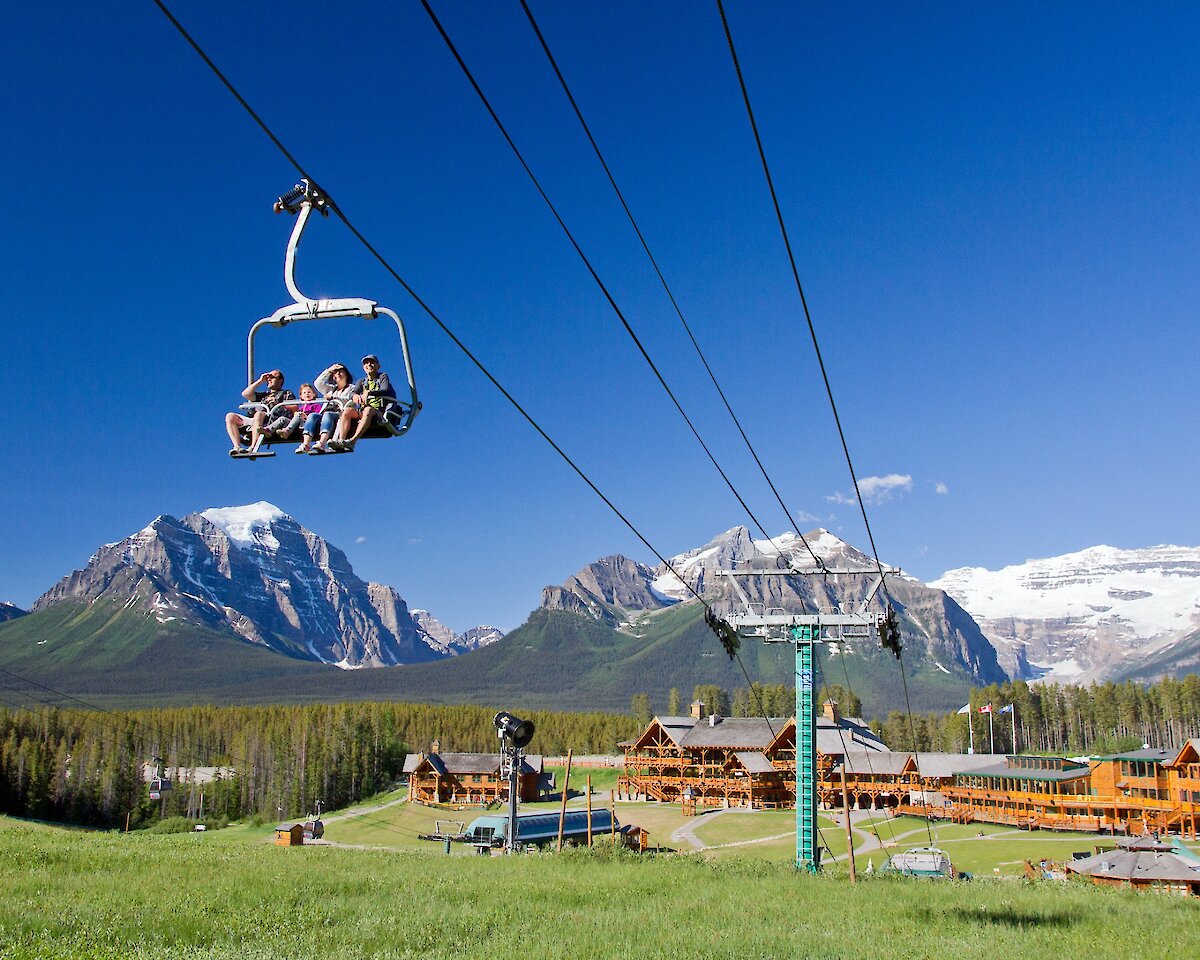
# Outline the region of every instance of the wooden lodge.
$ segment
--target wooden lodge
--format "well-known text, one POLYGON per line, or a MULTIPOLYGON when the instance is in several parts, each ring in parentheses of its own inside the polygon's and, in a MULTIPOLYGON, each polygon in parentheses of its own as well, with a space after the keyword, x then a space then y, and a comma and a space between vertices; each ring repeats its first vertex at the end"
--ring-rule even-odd
MULTIPOLYGON (((502 774, 499 754, 439 753, 435 742, 430 753, 408 755, 403 769, 408 778, 410 801, 427 804, 484 805, 508 799, 508 781, 502 774)), ((543 774, 543 760, 541 756, 530 755, 523 758, 520 779, 519 802, 537 801, 542 792, 552 788, 552 781, 543 774)))
POLYGON ((1200 821, 1200 740, 1190 740, 1178 751, 1142 750, 1084 761, 1050 757, 1008 756, 1002 764, 957 775, 953 783, 942 790, 948 802, 947 813, 953 821, 1003 823, 1029 828, 1048 828, 1138 836, 1174 832, 1195 838, 1200 821))
MULTIPOLYGON (((1017 755, 911 753, 893 752, 858 718, 842 717, 831 700, 817 719, 817 800, 825 808, 887 809, 933 819, 1004 824, 1023 827, 1141 835, 1176 833, 1196 840, 1200 819, 1200 740, 1190 740, 1178 751, 1145 750, 1087 760, 1017 755)), ((703 704, 696 703, 691 717, 656 716, 638 738, 624 743, 624 772, 617 782, 617 797, 679 803, 688 815, 710 807, 787 808, 795 806, 795 724, 792 718, 730 718, 705 715, 703 704)))
MULTIPOLYGON (((716 806, 767 809, 795 806, 795 724, 792 718, 735 718, 706 715, 703 703, 694 703, 691 717, 655 717, 639 737, 624 744, 624 773, 617 781, 617 796, 683 803, 690 809, 716 806)), ((847 751, 888 754, 888 749, 861 719, 841 717, 831 700, 817 722, 818 802, 834 802, 833 767, 847 751)), ((882 794, 896 791, 896 779, 867 773, 855 782, 856 796, 863 806, 878 804, 882 794)), ((835 788, 840 801, 840 784, 835 788)))

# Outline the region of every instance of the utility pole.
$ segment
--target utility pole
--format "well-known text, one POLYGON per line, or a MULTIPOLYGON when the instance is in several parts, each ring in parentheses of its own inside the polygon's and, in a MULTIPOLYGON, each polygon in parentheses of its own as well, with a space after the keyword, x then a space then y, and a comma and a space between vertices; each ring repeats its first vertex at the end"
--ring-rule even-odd
POLYGON ((722 570, 717 574, 728 579, 737 595, 737 612, 722 620, 710 607, 705 614, 706 622, 716 634, 731 659, 735 657, 743 638, 771 643, 784 642, 795 646, 796 748, 796 868, 814 874, 820 867, 816 812, 816 732, 813 646, 818 643, 868 638, 877 632, 882 646, 901 656, 896 615, 890 604, 885 612, 868 612, 868 607, 882 586, 886 574, 900 572, 895 568, 835 569, 822 565, 812 568, 798 568, 781 555, 779 569, 722 570), (855 604, 842 603, 837 612, 793 613, 750 600, 739 581, 748 577, 792 577, 796 576, 871 576, 875 577, 864 598, 855 604))
POLYGON ((561 799, 560 816, 557 843, 557 849, 561 852, 563 845, 563 839, 565 823, 565 818, 569 784, 569 780, 572 758, 572 750, 570 747, 567 754, 563 785, 561 793, 561 799))
POLYGON ((850 806, 847 783, 846 768, 847 759, 843 757, 843 761, 840 767, 840 776, 843 804, 843 810, 846 822, 846 833, 848 848, 848 856, 850 879, 852 884, 856 883, 856 867, 853 834, 850 815, 850 806))

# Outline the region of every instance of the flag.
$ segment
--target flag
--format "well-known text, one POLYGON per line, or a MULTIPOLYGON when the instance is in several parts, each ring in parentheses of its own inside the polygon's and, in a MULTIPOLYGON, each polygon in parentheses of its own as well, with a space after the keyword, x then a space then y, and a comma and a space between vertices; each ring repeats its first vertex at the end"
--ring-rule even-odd
POLYGON ((969 714, 971 711, 971 707, 969 703, 958 710, 956 714, 969 714))
POLYGON ((992 706, 990 703, 979 708, 979 713, 992 713, 992 706))
POLYGON ((1013 713, 1014 709, 1014 705, 1010 704, 1002 708, 998 712, 1001 714, 1008 714, 1013 713))

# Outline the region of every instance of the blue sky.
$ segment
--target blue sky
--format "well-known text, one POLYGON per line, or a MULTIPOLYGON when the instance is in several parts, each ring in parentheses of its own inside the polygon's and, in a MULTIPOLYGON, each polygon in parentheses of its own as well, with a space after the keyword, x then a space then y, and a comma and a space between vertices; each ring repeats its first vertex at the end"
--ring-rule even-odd
MULTIPOLYGON (((999 566, 1091 546, 1200 542, 1195 498, 1200 219, 1200 8, 1187 4, 730 4, 727 8, 856 466, 881 494, 870 515, 882 557, 927 580, 959 565, 999 566)), ((300 252, 300 288, 319 296, 370 296, 405 316, 425 410, 406 439, 366 446, 352 457, 231 462, 221 421, 243 386, 247 329, 288 300, 280 270, 290 219, 271 215, 270 204, 296 174, 148 0, 131 4, 6 5, 0 13, 3 144, 3 355, 12 370, 9 443, 0 484, 0 597, 25 606, 104 543, 122 538, 158 516, 268 499, 346 551, 360 576, 387 583, 455 628, 518 625, 549 585, 604 554, 653 559, 334 219, 314 224, 300 252)), ((453 62, 419 4, 174 2, 174 12, 366 235, 662 552, 672 555, 748 519, 688 433, 453 62)), ((713 4, 537 3, 531 5, 685 312, 790 509, 865 546, 847 475, 713 4)), ((719 458, 772 534, 789 526, 726 418, 516 3, 440 2, 437 10, 527 158, 719 458)), ((329 322, 266 332, 259 350, 297 386, 334 359, 352 364, 369 349, 397 374, 399 349, 382 325, 329 322)))

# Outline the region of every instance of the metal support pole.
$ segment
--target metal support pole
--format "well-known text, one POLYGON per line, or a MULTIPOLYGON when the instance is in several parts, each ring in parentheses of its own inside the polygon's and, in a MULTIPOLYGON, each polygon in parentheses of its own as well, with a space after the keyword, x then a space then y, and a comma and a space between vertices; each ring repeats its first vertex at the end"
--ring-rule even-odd
POLYGON ((517 805, 518 801, 521 752, 519 748, 505 746, 504 751, 509 763, 509 770, 508 774, 509 790, 508 833, 506 843, 506 852, 511 853, 517 850, 517 805))
POLYGON ((796 640, 795 692, 796 696, 796 869, 816 873, 820 867, 816 825, 816 739, 814 703, 815 699, 812 644, 818 628, 798 627, 792 629, 796 640))

